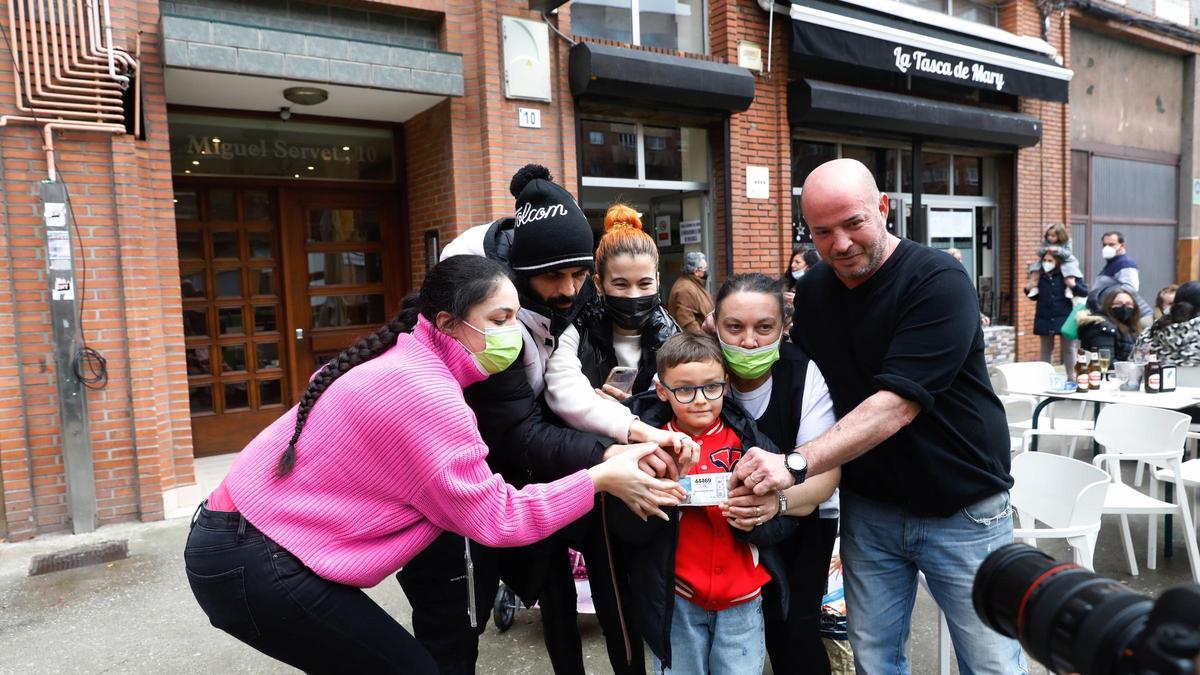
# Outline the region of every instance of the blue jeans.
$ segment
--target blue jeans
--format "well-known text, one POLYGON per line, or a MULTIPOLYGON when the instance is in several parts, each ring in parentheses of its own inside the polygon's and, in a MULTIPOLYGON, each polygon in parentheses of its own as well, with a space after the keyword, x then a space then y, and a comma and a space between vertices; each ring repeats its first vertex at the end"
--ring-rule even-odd
POLYGON ((668 669, 655 657, 654 672, 659 675, 740 675, 746 673, 762 673, 765 663, 766 651, 761 597, 721 611, 707 611, 676 594, 674 602, 670 641, 672 666, 668 669))
POLYGON ((1027 672, 1024 656, 1017 642, 1004 637, 987 627, 976 614, 971 598, 975 573, 988 553, 1014 540, 1009 493, 1001 492, 971 505, 946 518, 913 516, 900 508, 857 495, 842 488, 842 554, 849 634, 857 672, 869 675, 906 674, 910 671, 905 649, 909 633, 919 571, 924 573, 930 590, 939 607, 945 613, 961 674, 990 673, 1001 675, 1027 672))

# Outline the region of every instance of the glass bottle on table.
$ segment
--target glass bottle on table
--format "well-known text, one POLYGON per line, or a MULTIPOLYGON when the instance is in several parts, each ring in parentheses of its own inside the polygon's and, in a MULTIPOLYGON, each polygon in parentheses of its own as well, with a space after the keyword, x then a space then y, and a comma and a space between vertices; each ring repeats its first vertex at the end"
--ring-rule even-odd
POLYGON ((1093 351, 1089 353, 1089 366, 1088 370, 1089 390, 1098 390, 1103 380, 1104 370, 1102 369, 1100 357, 1097 352, 1093 351))
POLYGON ((1144 391, 1147 393, 1159 393, 1162 388, 1162 364, 1158 362, 1157 356, 1152 353, 1147 355, 1147 361, 1144 374, 1144 391))
POLYGON ((1082 349, 1078 351, 1075 367, 1074 379, 1076 383, 1078 392, 1085 393, 1089 391, 1090 378, 1089 377, 1089 360, 1088 353, 1082 349))

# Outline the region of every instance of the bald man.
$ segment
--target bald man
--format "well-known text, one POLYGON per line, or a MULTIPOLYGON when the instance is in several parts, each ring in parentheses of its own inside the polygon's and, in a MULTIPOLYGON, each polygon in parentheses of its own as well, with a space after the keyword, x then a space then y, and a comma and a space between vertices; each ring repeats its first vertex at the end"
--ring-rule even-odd
POLYGON ((885 228, 890 203, 865 165, 845 158, 818 166, 803 184, 802 208, 816 247, 827 264, 811 269, 796 285, 795 305, 804 308, 792 330, 792 338, 824 372, 839 422, 825 434, 784 456, 750 450, 735 468, 733 483, 760 494, 788 487, 806 477, 842 465, 842 542, 849 635, 859 673, 908 673, 905 651, 919 571, 924 573, 932 593, 947 617, 961 673, 1026 673, 1020 646, 985 627, 973 609, 971 595, 974 574, 989 551, 1012 541, 1008 433, 1004 410, 989 384, 974 288, 962 265, 944 253, 889 234, 885 228))

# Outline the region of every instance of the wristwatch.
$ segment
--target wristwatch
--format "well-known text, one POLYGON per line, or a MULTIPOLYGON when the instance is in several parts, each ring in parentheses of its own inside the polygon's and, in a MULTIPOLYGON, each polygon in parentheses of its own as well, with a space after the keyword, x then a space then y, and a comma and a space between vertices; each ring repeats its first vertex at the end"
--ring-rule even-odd
POLYGON ((798 485, 804 482, 808 471, 808 462, 805 456, 799 452, 790 452, 785 457, 785 466, 794 479, 794 484, 798 485))
POLYGON ((776 517, 784 515, 788 507, 788 502, 786 494, 784 490, 777 491, 778 509, 776 517))

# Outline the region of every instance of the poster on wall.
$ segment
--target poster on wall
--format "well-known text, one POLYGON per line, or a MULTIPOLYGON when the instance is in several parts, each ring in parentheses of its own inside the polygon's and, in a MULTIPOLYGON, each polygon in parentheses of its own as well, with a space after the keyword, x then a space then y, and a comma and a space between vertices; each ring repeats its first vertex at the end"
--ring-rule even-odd
POLYGON ((702 243, 701 225, 701 221, 697 220, 680 222, 680 243, 685 245, 688 244, 698 244, 702 243))
POLYGON ((670 215, 660 215, 655 217, 655 237, 658 247, 669 247, 672 241, 671 234, 671 228, 670 215))

